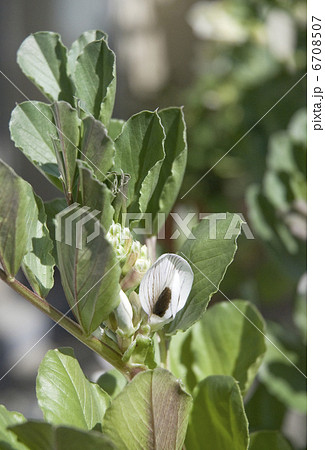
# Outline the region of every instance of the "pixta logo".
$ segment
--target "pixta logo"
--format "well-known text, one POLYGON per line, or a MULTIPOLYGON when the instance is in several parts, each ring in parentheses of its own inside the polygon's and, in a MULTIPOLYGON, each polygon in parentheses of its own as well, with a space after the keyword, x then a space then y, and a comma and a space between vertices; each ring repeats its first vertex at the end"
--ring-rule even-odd
POLYGON ((90 211, 90 208, 86 206, 80 207, 79 203, 74 203, 63 210, 55 216, 57 223, 55 238, 56 240, 77 248, 82 249, 84 241, 83 234, 85 226, 92 221, 94 229, 93 232, 88 235, 85 240, 88 243, 95 239, 100 234, 100 224, 96 216, 101 212, 97 210, 90 211))

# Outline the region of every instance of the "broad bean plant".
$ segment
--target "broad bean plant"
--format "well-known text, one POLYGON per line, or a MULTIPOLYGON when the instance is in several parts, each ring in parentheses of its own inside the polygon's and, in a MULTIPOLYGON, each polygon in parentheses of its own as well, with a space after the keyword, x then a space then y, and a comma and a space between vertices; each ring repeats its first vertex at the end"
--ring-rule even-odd
POLYGON ((10 121, 11 139, 27 158, 58 190, 58 198, 45 202, 36 195, 31 185, 19 176, 4 162, 0 161, 0 276, 11 288, 112 365, 94 384, 85 377, 71 348, 50 349, 40 365, 36 381, 36 396, 45 421, 28 420, 23 415, 0 406, 0 448, 17 450, 108 449, 152 449, 285 450, 291 447, 277 431, 262 431, 250 434, 243 399, 252 385, 266 350, 264 322, 256 308, 247 301, 227 299, 206 309, 235 255, 240 228, 232 225, 242 221, 237 214, 228 213, 218 222, 215 233, 211 233, 212 216, 199 221, 177 254, 157 254, 157 235, 174 204, 180 189, 187 159, 186 127, 182 108, 176 107, 139 112, 125 121, 112 118, 116 88, 116 57, 107 42, 107 35, 100 31, 86 31, 67 50, 57 33, 41 32, 30 35, 19 48, 17 61, 22 71, 43 94, 48 101, 26 101, 15 106, 10 121), (54 284, 54 267, 58 269, 66 300, 73 315, 64 314, 46 299, 54 284), (25 276, 26 286, 16 278, 20 268, 25 276))

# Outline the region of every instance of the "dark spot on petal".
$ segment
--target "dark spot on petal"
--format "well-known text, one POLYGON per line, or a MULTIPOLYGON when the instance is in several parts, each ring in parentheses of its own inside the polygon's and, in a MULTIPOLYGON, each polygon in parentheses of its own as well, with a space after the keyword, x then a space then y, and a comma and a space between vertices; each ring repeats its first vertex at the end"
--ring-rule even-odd
POLYGON ((153 311, 154 314, 160 317, 163 317, 168 308, 170 304, 171 298, 171 291, 169 287, 165 287, 164 289, 159 296, 154 306, 153 311))

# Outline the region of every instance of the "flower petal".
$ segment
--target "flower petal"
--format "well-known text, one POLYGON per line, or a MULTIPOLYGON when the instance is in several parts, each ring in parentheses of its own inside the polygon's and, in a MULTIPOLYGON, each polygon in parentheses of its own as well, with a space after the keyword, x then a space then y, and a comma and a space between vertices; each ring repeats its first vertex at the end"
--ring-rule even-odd
POLYGON ((118 306, 115 311, 116 321, 117 319, 118 326, 122 331, 127 332, 131 332, 133 329, 133 322, 132 324, 133 312, 132 307, 127 296, 126 295, 121 289, 119 294, 120 300, 120 302, 118 306))
POLYGON ((189 264, 180 256, 173 254, 165 254, 160 257, 146 273, 143 278, 140 285, 139 296, 142 308, 151 317, 154 313, 155 306, 158 300, 162 303, 159 309, 162 315, 158 314, 160 318, 165 320, 175 316, 178 311, 184 307, 192 286, 193 280, 193 273, 189 264), (170 288, 171 297, 168 305, 168 297, 166 288, 170 288), (162 294, 166 298, 161 298, 162 294), (166 308, 164 312, 164 307, 166 308))

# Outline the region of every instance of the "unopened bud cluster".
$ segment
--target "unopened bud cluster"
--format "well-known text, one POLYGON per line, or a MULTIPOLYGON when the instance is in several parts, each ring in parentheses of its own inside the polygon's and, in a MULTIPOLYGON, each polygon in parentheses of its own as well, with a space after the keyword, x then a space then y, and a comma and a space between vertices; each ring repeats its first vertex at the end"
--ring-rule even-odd
POLYGON ((129 228, 120 226, 121 224, 113 222, 108 232, 107 237, 113 247, 121 266, 122 274, 121 286, 124 291, 137 288, 143 276, 151 265, 151 262, 148 253, 147 245, 143 245, 138 241, 133 239, 132 235, 129 228))
POLYGON ((141 306, 138 298, 138 294, 134 291, 140 283, 144 275, 151 266, 151 262, 149 258, 147 246, 134 239, 129 228, 125 227, 118 223, 113 222, 107 234, 107 238, 112 245, 121 267, 121 275, 120 284, 121 288, 120 295, 120 303, 114 314, 105 324, 116 333, 119 343, 121 347, 129 346, 131 337, 139 327, 142 319, 141 314, 141 306))

